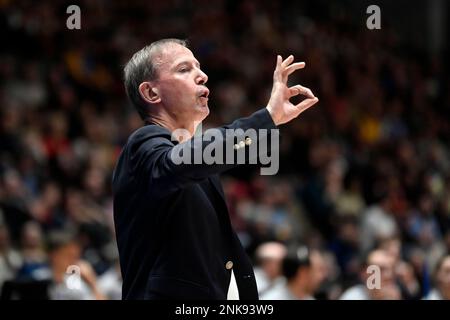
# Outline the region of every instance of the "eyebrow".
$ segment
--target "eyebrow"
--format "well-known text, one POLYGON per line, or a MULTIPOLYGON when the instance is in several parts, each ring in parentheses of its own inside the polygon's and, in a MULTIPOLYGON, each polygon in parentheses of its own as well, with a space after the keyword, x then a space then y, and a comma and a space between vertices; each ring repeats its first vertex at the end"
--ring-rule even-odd
MULTIPOLYGON (((188 61, 186 60, 180 62, 175 65, 175 68, 177 68, 184 65, 189 65, 193 62, 190 60, 188 61)), ((193 60, 195 66, 199 68, 200 68, 200 64, 197 60, 193 60)))

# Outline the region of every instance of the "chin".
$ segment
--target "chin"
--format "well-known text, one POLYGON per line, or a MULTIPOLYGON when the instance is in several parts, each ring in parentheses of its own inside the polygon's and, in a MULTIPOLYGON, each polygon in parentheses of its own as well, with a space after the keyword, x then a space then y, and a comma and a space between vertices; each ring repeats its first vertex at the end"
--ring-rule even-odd
POLYGON ((207 118, 209 114, 209 109, 205 111, 204 110, 199 120, 201 122, 207 118))
POLYGON ((210 112, 208 105, 202 105, 204 106, 200 106, 199 111, 199 112, 201 115, 203 121, 209 114, 210 112))

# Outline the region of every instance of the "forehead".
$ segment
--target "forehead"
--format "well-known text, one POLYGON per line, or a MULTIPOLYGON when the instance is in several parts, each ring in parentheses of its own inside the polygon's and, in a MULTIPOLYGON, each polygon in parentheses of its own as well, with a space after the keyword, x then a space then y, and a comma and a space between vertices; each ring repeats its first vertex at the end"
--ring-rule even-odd
POLYGON ((443 261, 441 269, 444 270, 450 270, 450 257, 446 257, 448 258, 444 258, 446 259, 443 261))
POLYGON ((324 262, 324 258, 320 253, 312 251, 310 257, 311 263, 316 264, 322 264, 324 262))
POLYGON ((369 264, 372 264, 380 266, 390 266, 394 261, 392 257, 387 254, 383 252, 375 252, 374 254, 373 252, 368 260, 369 264))
POLYGON ((180 63, 185 62, 189 62, 198 63, 197 59, 193 55, 192 51, 185 47, 176 43, 170 43, 163 46, 160 51, 157 59, 160 69, 164 69, 173 67, 180 63))

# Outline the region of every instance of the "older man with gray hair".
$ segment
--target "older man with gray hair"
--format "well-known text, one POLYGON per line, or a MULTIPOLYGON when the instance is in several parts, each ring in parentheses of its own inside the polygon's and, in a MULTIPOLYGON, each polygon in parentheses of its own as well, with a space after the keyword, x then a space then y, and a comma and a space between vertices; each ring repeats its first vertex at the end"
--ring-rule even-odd
POLYGON ((294 64, 294 57, 290 56, 284 60, 278 55, 274 73, 272 93, 266 106, 248 117, 239 119, 228 125, 216 129, 220 134, 213 139, 199 139, 200 143, 194 143, 192 138, 198 126, 209 114, 209 89, 205 86, 209 78, 202 70, 199 62, 184 41, 176 39, 164 39, 155 42, 136 53, 125 67, 125 85, 128 96, 146 124, 130 136, 122 151, 113 174, 114 216, 123 282, 123 299, 258 299, 256 283, 251 263, 232 227, 218 174, 237 165, 219 160, 213 164, 177 162, 173 155, 195 155, 207 149, 219 150, 230 144, 234 145, 231 155, 246 154, 251 144, 260 144, 262 139, 266 139, 278 126, 295 118, 318 101, 310 90, 300 85, 288 87, 287 82, 289 75, 306 65, 302 62, 294 64), (244 135, 249 129, 266 131, 267 135, 258 135, 254 140, 244 135), (297 104, 292 104, 288 99, 299 94, 305 95, 306 99, 297 104), (173 139, 173 133, 180 129, 186 133, 182 139, 173 139), (227 135, 227 130, 240 130, 241 134, 227 135))

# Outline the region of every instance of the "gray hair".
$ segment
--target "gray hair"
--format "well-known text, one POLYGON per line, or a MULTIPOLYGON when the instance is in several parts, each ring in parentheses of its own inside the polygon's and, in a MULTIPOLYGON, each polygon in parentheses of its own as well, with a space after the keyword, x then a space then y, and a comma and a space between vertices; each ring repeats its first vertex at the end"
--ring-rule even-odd
POLYGON ((181 45, 187 48, 187 41, 173 38, 166 39, 162 39, 154 42, 146 46, 134 54, 130 60, 127 63, 124 69, 124 83, 126 92, 129 98, 143 120, 145 120, 148 116, 148 104, 141 96, 139 90, 139 85, 145 81, 152 81, 157 79, 157 65, 155 59, 155 55, 161 52, 161 49, 166 45, 172 43, 181 45))

